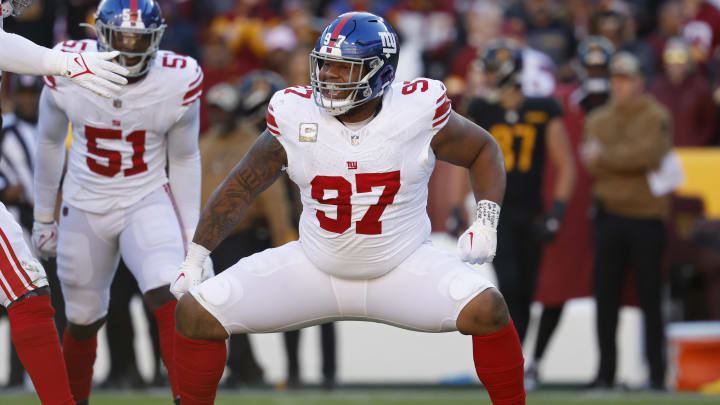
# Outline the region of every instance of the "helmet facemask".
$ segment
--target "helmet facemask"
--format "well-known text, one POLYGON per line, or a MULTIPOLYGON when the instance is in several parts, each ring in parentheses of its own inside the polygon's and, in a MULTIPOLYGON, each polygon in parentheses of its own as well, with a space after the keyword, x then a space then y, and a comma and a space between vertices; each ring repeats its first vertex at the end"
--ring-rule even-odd
POLYGON ((163 24, 157 27, 147 28, 142 27, 142 22, 139 27, 120 27, 106 24, 98 19, 95 24, 96 31, 98 36, 98 49, 101 51, 119 51, 120 55, 116 59, 117 63, 127 68, 130 72, 126 77, 139 77, 147 73, 159 47, 166 25, 163 24))
POLYGON ((382 95, 384 88, 374 95, 370 81, 383 67, 384 63, 379 57, 361 58, 344 57, 312 51, 310 55, 310 75, 315 103, 326 110, 330 114, 335 116, 343 114, 375 97, 382 95), (344 82, 338 82, 324 81, 320 79, 320 72, 325 62, 348 64, 346 69, 341 70, 349 72, 348 80, 344 82))

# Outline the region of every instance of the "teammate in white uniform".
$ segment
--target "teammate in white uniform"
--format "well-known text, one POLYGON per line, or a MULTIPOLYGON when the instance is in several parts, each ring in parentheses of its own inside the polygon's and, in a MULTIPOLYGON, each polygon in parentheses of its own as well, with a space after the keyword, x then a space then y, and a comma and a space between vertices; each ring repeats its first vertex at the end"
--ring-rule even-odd
MULTIPOLYGON (((0 304, 8 308, 12 339, 19 357, 32 380, 42 404, 74 404, 53 319, 54 311, 50 303, 48 283, 42 265, 33 256, 24 239, 22 231, 4 205, 0 202, 0 304)), ((4 18, 21 14, 25 7, 30 6, 31 0, 8 0, 2 2, 0 18, 0 82, 2 70, 22 74, 45 75, 62 75, 78 84, 107 97, 121 88, 117 85, 127 83, 123 75, 128 73, 126 69, 107 61, 117 55, 112 53, 94 53, 81 56, 74 53, 62 53, 39 46, 18 35, 7 33, 2 29, 4 18)))
POLYGON ((274 94, 267 113, 268 128, 211 198, 203 212, 187 256, 170 290, 180 298, 175 318, 180 335, 174 344, 182 405, 211 404, 224 366, 225 339, 232 333, 278 332, 335 320, 353 319, 387 323, 408 329, 429 332, 459 331, 473 336, 474 358, 478 374, 495 404, 524 404, 523 359, 519 341, 504 301, 497 289, 462 260, 474 263, 492 262, 496 240, 495 232, 505 187, 505 174, 501 151, 487 132, 453 112, 442 82, 423 78, 391 85, 397 65, 398 47, 396 34, 384 19, 369 13, 349 13, 339 16, 324 31, 311 55, 311 87, 292 87, 274 94), (241 219, 249 202, 285 170, 299 188, 303 205, 299 240, 244 258, 222 274, 200 284, 203 260, 241 219), (429 242, 430 224, 426 211, 427 184, 437 158, 468 168, 478 203, 477 220, 459 240, 460 258, 437 249, 429 242))
POLYGON ((34 213, 33 242, 40 254, 53 257, 57 251, 58 275, 62 285, 68 321, 63 347, 73 395, 78 403, 84 403, 90 395, 93 361, 96 350, 96 335, 107 314, 110 286, 121 256, 137 280, 148 307, 155 313, 158 323, 162 356, 168 370, 172 387, 175 392, 172 352, 175 300, 168 287, 185 254, 185 240, 192 235, 199 215, 201 167, 197 142, 199 129, 199 98, 201 93, 203 74, 195 59, 157 49, 165 27, 158 4, 151 0, 105 0, 99 6, 96 16, 97 40, 67 41, 55 46, 60 51, 81 52, 110 49, 121 51, 118 61, 129 69, 130 83, 111 99, 105 99, 79 89, 66 79, 48 77, 40 101, 39 139, 35 174, 36 192, 34 213), (73 140, 69 151, 58 227, 53 218, 65 154, 64 145, 68 123, 72 124, 73 140))

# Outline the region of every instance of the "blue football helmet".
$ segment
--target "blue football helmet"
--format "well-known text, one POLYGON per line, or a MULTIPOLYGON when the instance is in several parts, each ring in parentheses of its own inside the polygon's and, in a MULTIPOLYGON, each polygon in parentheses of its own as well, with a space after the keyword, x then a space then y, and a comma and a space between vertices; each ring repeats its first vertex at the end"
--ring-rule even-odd
POLYGON ((104 0, 99 4, 95 17, 95 28, 98 38, 98 50, 103 51, 120 51, 117 62, 128 69, 131 73, 127 77, 138 77, 147 73, 156 54, 166 26, 157 0, 104 0))
POLYGON ((365 12, 351 12, 340 15, 323 31, 310 55, 310 77, 315 103, 333 115, 341 115, 353 108, 382 95, 386 87, 392 83, 397 69, 399 53, 399 46, 397 34, 387 21, 376 15, 365 12), (345 82, 333 82, 320 80, 320 72, 325 61, 348 63, 349 67, 349 80, 345 82), (333 92, 350 90, 350 94, 344 98, 333 98, 333 92))
POLYGON ((31 5, 33 0, 2 0, 2 11, 1 18, 9 17, 10 15, 15 16, 21 15, 24 10, 31 5))

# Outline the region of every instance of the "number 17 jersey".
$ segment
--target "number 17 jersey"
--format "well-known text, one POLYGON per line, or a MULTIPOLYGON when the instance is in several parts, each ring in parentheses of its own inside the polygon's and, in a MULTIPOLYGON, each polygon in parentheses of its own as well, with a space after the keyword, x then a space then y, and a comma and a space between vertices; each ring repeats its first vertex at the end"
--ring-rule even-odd
POLYGON ((341 278, 356 279, 369 279, 381 276, 397 266, 428 239, 431 228, 426 209, 429 179, 434 167, 435 157, 430 145, 433 136, 446 124, 451 111, 444 85, 436 80, 418 79, 412 82, 396 83, 386 89, 379 112, 371 121, 359 128, 348 127, 314 103, 311 87, 294 87, 277 92, 270 101, 267 117, 268 129, 283 146, 287 155, 289 178, 299 186, 303 208, 299 225, 300 243, 309 260, 321 270, 341 278))
MULTIPOLYGON (((145 78, 137 82, 124 86, 111 98, 105 98, 77 86, 68 79, 60 77, 45 77, 51 100, 67 116, 72 128, 72 143, 68 154, 67 173, 63 182, 63 201, 85 211, 100 214, 130 206, 169 181, 166 173, 167 155, 167 133, 189 109, 202 93, 202 71, 193 58, 159 50, 145 78)), ((68 41, 58 44, 55 49, 74 52, 97 51, 97 43, 92 40, 68 41)), ((57 131, 67 131, 64 127, 57 131)))

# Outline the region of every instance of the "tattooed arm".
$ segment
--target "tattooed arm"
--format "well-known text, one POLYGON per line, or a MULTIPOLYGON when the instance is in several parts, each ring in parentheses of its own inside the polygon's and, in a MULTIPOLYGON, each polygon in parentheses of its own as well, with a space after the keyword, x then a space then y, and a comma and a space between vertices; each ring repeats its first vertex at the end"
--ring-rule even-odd
POLYGON ((214 191, 202 212, 193 240, 194 243, 201 245, 211 251, 217 247, 221 241, 231 233, 243 218, 248 207, 257 196, 268 187, 280 176, 282 169, 287 163, 287 156, 281 144, 266 129, 260 136, 240 162, 236 165, 222 184, 214 191))
POLYGON ((209 259, 209 255, 225 237, 231 233, 242 219, 252 201, 278 178, 287 161, 287 156, 281 144, 266 130, 260 136, 240 162, 236 165, 222 184, 213 192, 202 213, 196 229, 193 240, 189 245, 186 257, 177 272, 175 280, 170 284, 170 291, 178 300, 191 288, 198 285, 205 279, 212 275, 212 265, 209 259))

